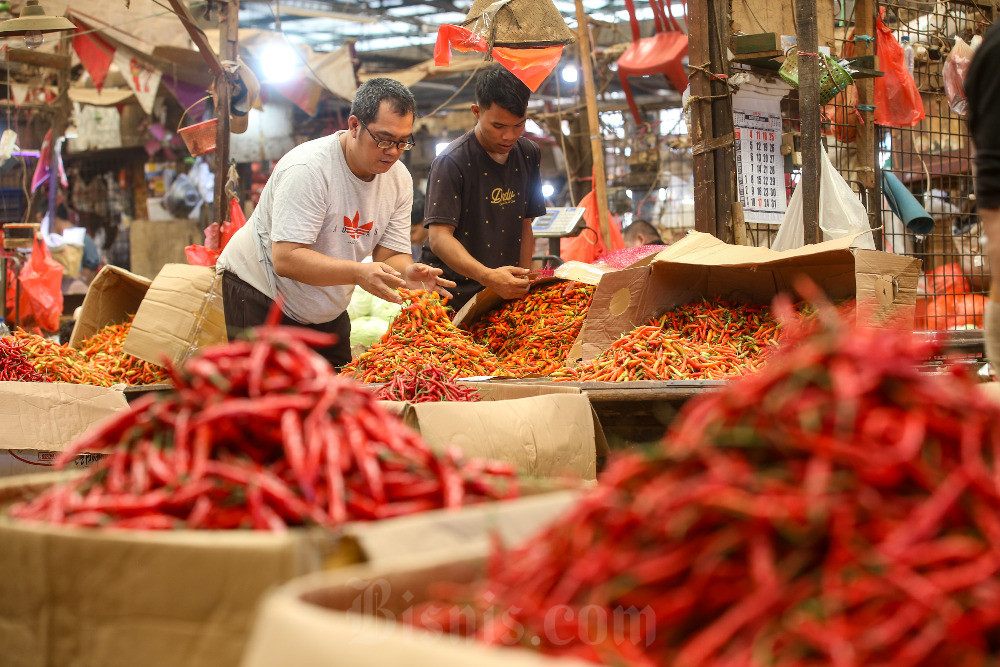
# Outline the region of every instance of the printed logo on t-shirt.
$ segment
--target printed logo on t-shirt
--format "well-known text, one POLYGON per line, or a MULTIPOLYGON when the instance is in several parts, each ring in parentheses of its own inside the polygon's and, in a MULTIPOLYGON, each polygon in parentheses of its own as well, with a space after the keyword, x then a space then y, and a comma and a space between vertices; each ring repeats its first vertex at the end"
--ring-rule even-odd
POLYGON ((356 212, 353 220, 344 215, 344 224, 343 231, 353 238, 358 239, 362 236, 367 236, 371 231, 374 224, 374 220, 363 225, 359 225, 360 212, 356 212))
POLYGON ((494 204, 498 204, 502 207, 515 201, 516 196, 513 190, 509 188, 505 190, 501 187, 499 187, 494 189, 491 193, 490 203, 494 204))

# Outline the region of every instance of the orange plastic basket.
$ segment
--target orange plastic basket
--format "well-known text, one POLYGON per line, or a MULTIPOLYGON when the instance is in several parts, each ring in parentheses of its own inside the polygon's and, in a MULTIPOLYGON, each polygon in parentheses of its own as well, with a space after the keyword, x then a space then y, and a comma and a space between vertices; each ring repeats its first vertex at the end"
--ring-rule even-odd
POLYGON ((182 138, 191 155, 195 157, 213 152, 216 148, 216 138, 218 119, 214 118, 178 130, 178 133, 182 138))

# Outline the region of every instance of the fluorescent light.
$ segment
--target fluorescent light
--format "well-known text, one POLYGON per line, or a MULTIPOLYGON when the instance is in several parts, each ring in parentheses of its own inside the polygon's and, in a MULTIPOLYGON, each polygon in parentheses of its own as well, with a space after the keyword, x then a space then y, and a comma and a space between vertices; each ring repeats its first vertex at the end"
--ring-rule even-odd
POLYGON ((561 75, 563 80, 568 83, 576 83, 579 77, 579 73, 575 66, 567 66, 562 69, 561 75))
POLYGON ((547 198, 552 197, 555 191, 554 186, 547 182, 542 185, 541 191, 542 190, 543 197, 547 198))
POLYGON ((259 58, 263 82, 278 83, 288 81, 295 77, 300 63, 300 59, 296 51, 287 43, 275 41, 268 44, 262 49, 259 58))

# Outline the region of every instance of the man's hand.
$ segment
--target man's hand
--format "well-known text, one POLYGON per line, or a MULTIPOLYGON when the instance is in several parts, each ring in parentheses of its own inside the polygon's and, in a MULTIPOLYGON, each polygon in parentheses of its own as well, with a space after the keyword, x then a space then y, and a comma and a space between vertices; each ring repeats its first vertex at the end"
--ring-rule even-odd
POLYGON ((505 299, 516 299, 526 295, 531 281, 526 277, 530 270, 514 266, 503 266, 492 270, 487 273, 482 284, 490 289, 505 299))
POLYGON ((378 262, 364 263, 358 263, 356 284, 366 291, 389 302, 402 303, 402 299, 396 290, 400 287, 406 286, 406 282, 400 277, 400 273, 386 263, 378 262))
POLYGON ((407 287, 411 289, 422 289, 436 291, 443 297, 454 297, 446 288, 456 286, 455 282, 442 278, 442 270, 420 263, 412 263, 406 267, 403 276, 407 287))

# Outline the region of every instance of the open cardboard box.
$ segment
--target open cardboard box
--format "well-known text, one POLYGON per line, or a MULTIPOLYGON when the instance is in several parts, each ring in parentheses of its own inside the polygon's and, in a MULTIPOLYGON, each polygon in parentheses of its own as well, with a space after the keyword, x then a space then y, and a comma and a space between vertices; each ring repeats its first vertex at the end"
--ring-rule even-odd
MULTIPOLYGON (((37 472, 52 471, 52 461, 66 446, 94 424, 128 406, 122 391, 97 386, 42 382, 0 382, 0 478, 37 472)), ((97 459, 95 455, 88 454, 77 457, 74 466, 85 466, 97 459)))
MULTIPOLYGON (((68 664, 115 667, 226 667, 238 664, 260 599, 274 587, 301 575, 363 562, 375 565, 405 555, 416 559, 429 550, 455 550, 470 546, 485 552, 491 531, 498 531, 503 540, 518 541, 562 513, 578 496, 578 491, 559 491, 508 501, 480 504, 456 510, 440 510, 373 523, 347 524, 339 534, 319 529, 294 529, 282 534, 252 531, 104 531, 22 523, 0 516, 0 569, 7 574, 0 578, 0 662, 6 667, 61 667, 68 664)), ((0 504, 29 499, 60 475, 35 475, 0 480, 0 504)), ((294 656, 288 655, 271 664, 296 665, 294 656)))
POLYGON ((519 648, 492 647, 476 641, 419 629, 406 622, 415 612, 416 605, 433 600, 433 587, 443 582, 468 585, 481 575, 487 551, 477 546, 454 551, 433 553, 422 558, 386 562, 378 566, 359 566, 299 579, 271 593, 262 604, 241 667, 271 667, 282 663, 302 667, 396 667, 403 664, 418 667, 525 667, 584 667, 593 663, 547 656, 519 648))
POLYGON ((163 365, 165 357, 180 365, 201 348, 228 341, 222 304, 221 275, 216 274, 214 267, 193 266, 184 264, 166 264, 151 284, 138 310, 123 348, 124 352, 154 364, 163 365))
POLYGON ((82 304, 80 315, 75 322, 69 343, 70 347, 79 349, 84 340, 97 333, 106 326, 126 322, 130 316, 136 313, 151 284, 149 279, 115 266, 105 265, 90 284, 82 304))
POLYGON ((727 300, 740 303, 768 304, 779 292, 791 292, 798 276, 810 277, 831 299, 856 299, 859 313, 868 323, 913 326, 917 282, 920 272, 920 260, 888 253, 851 247, 854 239, 849 237, 780 252, 764 248, 729 245, 706 233, 690 233, 678 242, 656 255, 649 265, 605 274, 597 287, 588 316, 570 355, 571 360, 591 360, 605 350, 622 334, 677 306, 705 298, 727 300))
POLYGON ((497 460, 514 464, 522 473, 541 478, 567 476, 590 480, 596 478, 598 457, 607 457, 609 448, 597 416, 586 394, 577 387, 528 384, 506 384, 483 382, 467 382, 478 390, 483 400, 478 402, 438 402, 418 403, 386 402, 387 406, 420 434, 431 447, 438 449, 450 445, 459 447, 467 457, 497 460))

